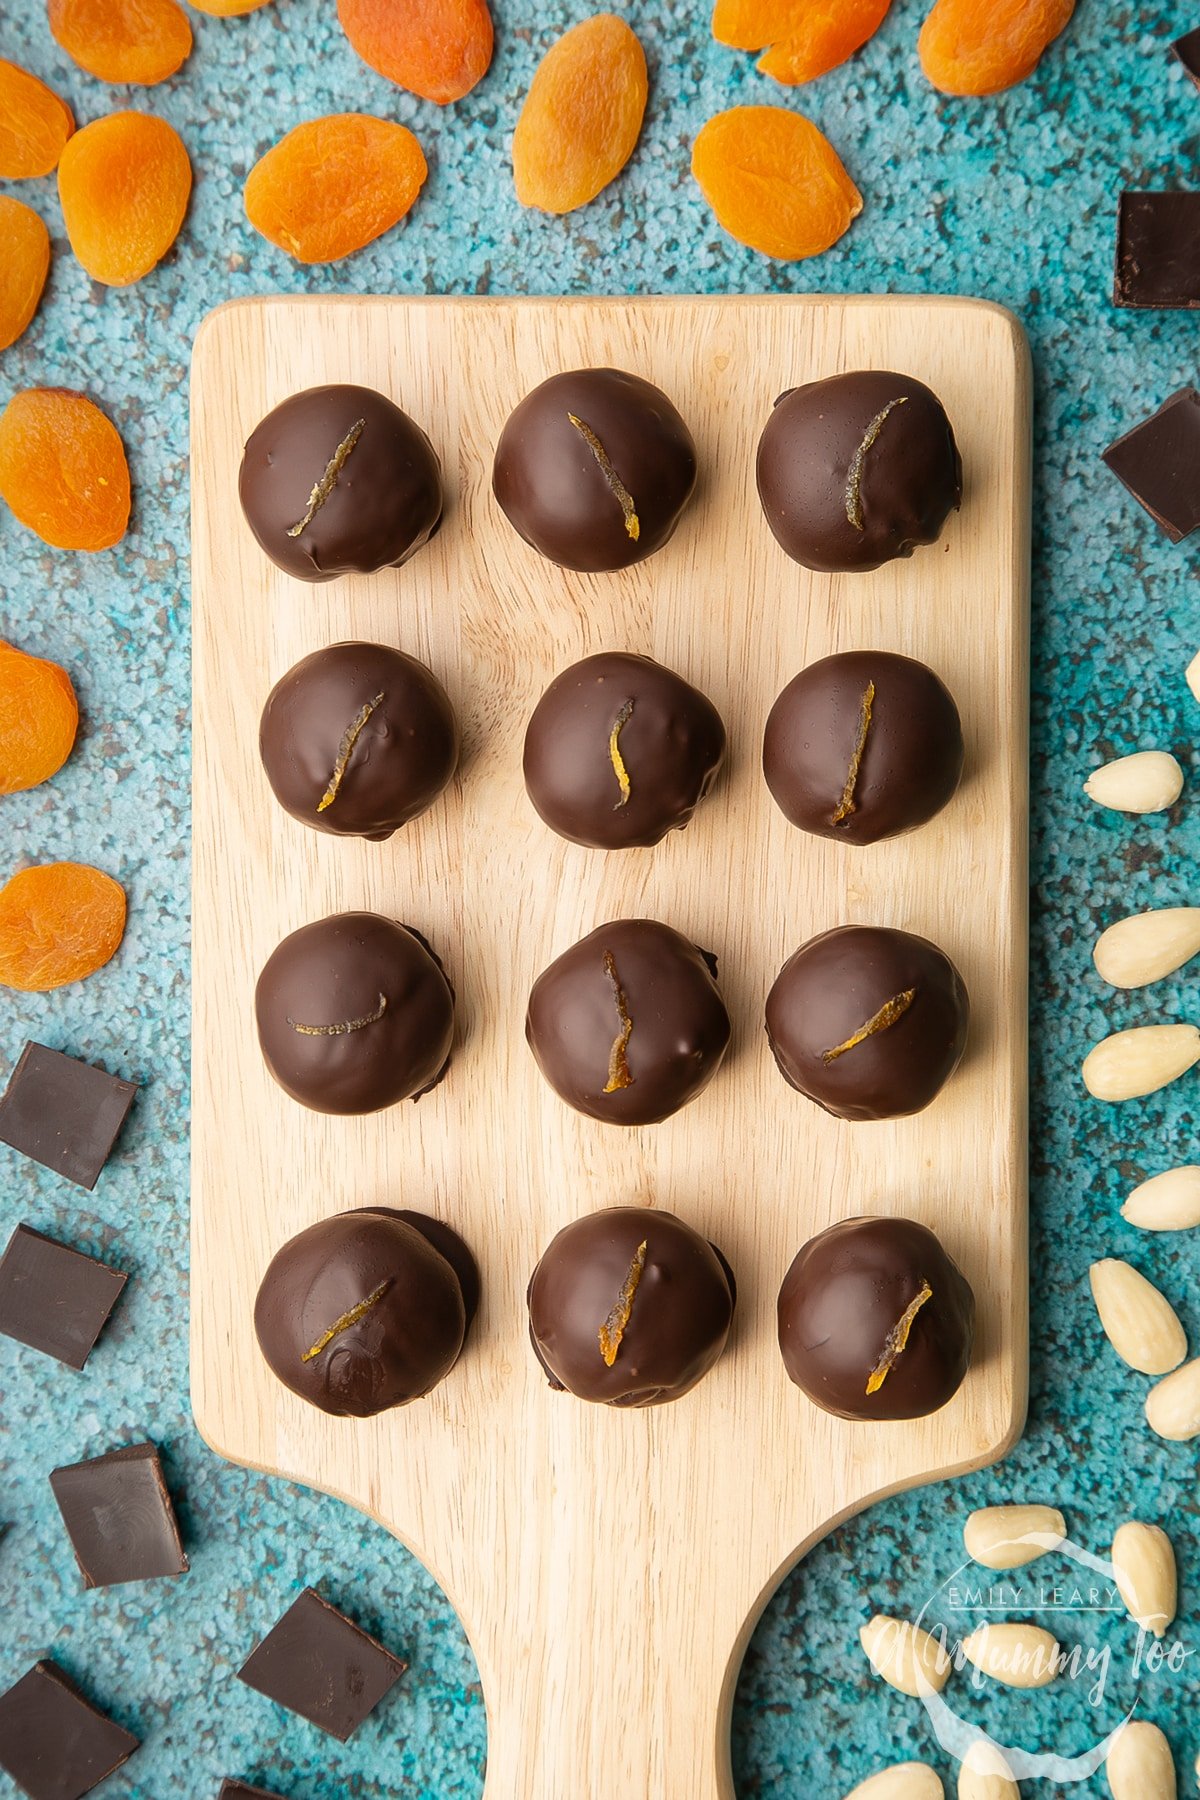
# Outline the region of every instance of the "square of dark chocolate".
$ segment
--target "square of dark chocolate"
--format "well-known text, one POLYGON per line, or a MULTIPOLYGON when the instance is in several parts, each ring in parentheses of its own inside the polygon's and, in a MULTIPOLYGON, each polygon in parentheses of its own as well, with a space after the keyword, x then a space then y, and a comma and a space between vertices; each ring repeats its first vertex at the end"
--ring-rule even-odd
POLYGON ((83 1368, 128 1279, 126 1274, 19 1223, 0 1260, 0 1332, 77 1370, 83 1368))
POLYGON ((1192 309, 1200 307, 1200 191, 1194 192, 1125 192, 1120 196, 1117 261, 1114 288, 1114 302, 1120 307, 1150 309, 1192 309))
POLYGON ((222 1783, 217 1800, 281 1800, 280 1796, 271 1791, 250 1785, 244 1782, 227 1778, 222 1783))
POLYGON ((1172 52, 1181 63, 1195 84, 1200 88, 1200 27, 1175 41, 1171 46, 1172 52))
POLYGON ((1103 451, 1104 462, 1173 541, 1179 542, 1200 526, 1200 393, 1194 387, 1176 391, 1158 411, 1103 451))
POLYGON ((50 1482, 87 1589, 185 1573, 189 1567, 157 1450, 152 1443, 129 1446, 96 1458, 52 1471, 50 1482))
POLYGON ((239 1672, 240 1680, 343 1742, 347 1740, 396 1683, 408 1667, 311 1589, 306 1589, 252 1653, 239 1672))
POLYGON ((88 1190, 93 1189, 119 1135, 137 1091, 136 1084, 113 1076, 101 1069, 30 1041, 24 1048, 0 1103, 0 1141, 88 1190))
POLYGON ((94 1707, 65 1673, 50 1660, 40 1661, 0 1699, 0 1766, 31 1800, 79 1800, 129 1759, 140 1741, 94 1707))

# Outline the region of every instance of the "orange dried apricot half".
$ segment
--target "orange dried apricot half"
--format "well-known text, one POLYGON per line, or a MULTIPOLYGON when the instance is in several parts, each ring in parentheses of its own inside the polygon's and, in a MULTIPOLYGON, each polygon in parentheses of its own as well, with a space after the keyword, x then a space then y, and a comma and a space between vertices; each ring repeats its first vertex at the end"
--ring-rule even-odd
POLYGON ((427 163, 416 137, 405 126, 368 115, 352 113, 326 116, 297 126, 259 160, 246 179, 244 200, 248 221, 266 238, 304 264, 333 262, 361 249, 398 223, 413 206, 427 175, 427 163))
POLYGON ((862 210, 862 197, 831 144, 811 122, 795 112, 773 106, 743 106, 718 114, 703 127, 693 146, 692 172, 720 224, 730 235, 763 254, 779 260, 795 260, 819 254, 836 242, 862 210))
POLYGON ((640 41, 625 21, 611 14, 601 14, 572 26, 547 52, 536 72, 514 133, 512 149, 516 194, 522 205, 561 215, 590 202, 620 173, 633 153, 642 127, 648 92, 646 59, 640 41))
POLYGON ((77 132, 65 150, 58 170, 58 185, 67 234, 74 254, 92 278, 110 286, 126 286, 144 277, 171 248, 181 228, 190 196, 192 176, 188 154, 177 132, 163 118, 127 110, 98 119, 77 132))
POLYGON ((53 172, 64 146, 74 130, 74 118, 69 106, 37 77, 10 61, 0 58, 0 178, 11 179, 40 177, 53 172))
POLYGON ((189 19, 175 0, 46 0, 50 29, 57 42, 80 67, 105 83, 154 85, 172 76, 189 56, 193 40, 189 19))
POLYGON ((443 105, 462 98, 476 86, 491 65, 494 39, 493 24, 487 0, 338 0, 338 17, 344 33, 360 58, 383 76, 416 95, 443 105))
POLYGON ((758 64, 760 70, 787 85, 798 85, 814 79, 846 61, 877 32, 889 9, 891 0, 716 0, 712 24, 713 35, 721 44, 738 49, 767 51, 758 64))
POLYGON ((73 748, 78 726, 78 702, 68 673, 57 664, 25 652, 0 640, 0 796, 30 789, 50 779, 65 763, 73 748))
POLYGON ((1044 52, 1068 24, 1074 12, 1075 0, 936 0, 920 34, 918 47, 922 67, 931 84, 946 93, 963 96, 984 96, 1003 91, 1026 79, 1034 71, 1044 52))
POLYGON ((48 991, 86 978, 112 959, 122 940, 126 918, 126 896, 120 884, 109 875, 87 865, 67 862, 32 866, 18 872, 0 890, 0 986, 34 992, 48 991))
POLYGON ((0 261, 0 350, 6 349, 22 335, 36 312, 48 274, 51 254, 49 233, 40 216, 29 207, 9 196, 0 196, 0 246, 4 247, 0 261))
POLYGON ((0 417, 0 494, 18 519, 46 542, 57 548, 97 551, 114 546, 125 533, 130 510, 130 478, 124 447, 115 426, 93 402, 75 391, 42 388, 15 393, 0 417))

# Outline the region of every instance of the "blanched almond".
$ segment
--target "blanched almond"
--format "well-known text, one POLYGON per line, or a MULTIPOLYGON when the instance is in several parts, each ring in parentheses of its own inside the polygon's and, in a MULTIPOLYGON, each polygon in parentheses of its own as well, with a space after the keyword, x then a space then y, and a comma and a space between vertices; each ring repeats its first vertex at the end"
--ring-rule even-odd
POLYGON ((1147 1721, 1131 1721, 1121 1728, 1107 1756, 1105 1769, 1113 1800, 1176 1800, 1177 1790, 1174 1764, 1169 1745, 1161 1729, 1147 1721))
POLYGON ((1061 1511, 1038 1505, 1001 1505, 973 1511, 965 1522, 963 1535, 966 1552, 976 1562, 993 1570, 1008 1570, 1023 1566, 1061 1545, 1066 1535, 1066 1525, 1061 1511))
POLYGON ((1167 1376, 1152 1388, 1146 1400, 1145 1411, 1148 1423, 1159 1436, 1171 1441, 1189 1441, 1200 1435, 1200 1359, 1194 1359, 1167 1376))
POLYGON ((1054 1680, 1059 1671, 1059 1646, 1053 1636, 1046 1630, 1029 1622, 986 1623, 962 1641, 962 1650, 968 1660, 982 1672, 1011 1688, 1028 1689, 1044 1687, 1054 1680))
POLYGON ((1144 1230, 1163 1232, 1192 1228, 1200 1224, 1200 1165, 1185 1165, 1159 1173, 1134 1189, 1121 1209, 1122 1216, 1130 1223, 1144 1230))
POLYGON ((1119 1592, 1129 1614, 1144 1629, 1161 1640, 1175 1617, 1177 1609, 1177 1575, 1176 1560, 1170 1539, 1161 1528, 1134 1521, 1121 1525, 1114 1537, 1111 1556, 1119 1592))
POLYGON ((1172 1306, 1154 1285, 1129 1264, 1118 1259, 1104 1259, 1092 1265, 1088 1275, 1100 1323, 1114 1350, 1128 1366, 1143 1374, 1162 1375, 1177 1368, 1187 1355, 1188 1346, 1185 1331, 1172 1306))
POLYGON ((1200 1061, 1200 1029, 1188 1024, 1142 1026, 1115 1033, 1098 1044, 1084 1061, 1082 1075, 1089 1092, 1098 1099, 1116 1102, 1150 1094, 1168 1085, 1200 1061))
POLYGON ((950 1657, 939 1641, 923 1630, 907 1622, 877 1614, 859 1630, 860 1642, 873 1668, 887 1683, 908 1696, 918 1698, 926 1691, 940 1692, 948 1679, 952 1666, 950 1657))
POLYGON ((960 1767, 957 1789, 958 1800, 1019 1800, 1019 1789, 1008 1764, 996 1746, 987 1741, 977 1740, 970 1748, 960 1767))
POLYGON ((844 1800, 944 1800, 944 1790, 941 1780, 932 1768, 922 1763, 906 1762, 878 1772, 854 1788, 844 1800))
POLYGON ((1093 950, 1094 963, 1101 977, 1112 985, 1124 989, 1139 988, 1166 977, 1180 968, 1200 951, 1200 907, 1172 907, 1143 912, 1119 920, 1102 933, 1093 950))
POLYGON ((1183 785, 1183 772, 1176 758, 1168 752, 1146 751, 1122 757, 1092 771, 1084 785, 1084 791, 1095 803, 1112 810, 1139 814, 1167 810, 1179 798, 1183 785))

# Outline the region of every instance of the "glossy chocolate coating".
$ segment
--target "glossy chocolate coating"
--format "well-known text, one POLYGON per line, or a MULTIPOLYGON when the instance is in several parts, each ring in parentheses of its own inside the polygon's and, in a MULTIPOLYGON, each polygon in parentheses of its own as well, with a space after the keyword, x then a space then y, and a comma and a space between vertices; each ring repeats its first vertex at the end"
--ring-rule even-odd
POLYGON ((788 1083, 831 1113, 853 1122, 901 1117, 922 1110, 935 1098, 960 1062, 968 1035, 969 1001, 961 976, 946 954, 927 940, 899 930, 850 926, 826 932, 804 945, 785 963, 766 1000, 767 1035, 778 1066, 788 1083), (855 1045, 851 1041, 868 1027, 874 1027, 855 1045))
POLYGON ((688 1225, 669 1213, 642 1207, 616 1207, 585 1217, 562 1229, 547 1247, 529 1283, 528 1297, 531 1342, 552 1386, 594 1403, 641 1408, 677 1399, 695 1386, 719 1358, 728 1338, 735 1302, 733 1278, 721 1253, 688 1225), (601 1332, 620 1303, 636 1259, 642 1263, 617 1345, 609 1335, 610 1366, 601 1347, 601 1332))
POLYGON ((311 828, 337 835, 383 840, 427 809, 449 784, 457 764, 460 742, 457 720, 444 689, 428 667, 397 650, 377 644, 348 642, 314 652, 293 667, 273 688, 262 714, 259 741, 261 760, 276 797, 287 812, 311 828))
POLYGON ((602 1122, 627 1126, 659 1123, 696 1097, 716 1074, 729 1043, 730 1022, 716 982, 716 957, 697 948, 674 929, 654 920, 628 919, 602 925, 563 954, 536 979, 529 1001, 525 1034, 542 1073, 558 1094, 574 1108, 602 1122), (614 1058, 624 1037, 623 1069, 616 1070, 617 1086, 605 1093, 614 1076, 614 1058))
POLYGON ((951 511, 961 504, 962 469, 953 431, 940 400, 923 384, 907 376, 881 371, 861 371, 833 377, 790 390, 780 397, 760 439, 757 462, 759 494, 770 528, 786 553, 800 564, 821 572, 868 571, 938 539, 951 511))
POLYGON ((697 473, 695 446, 690 431, 668 397, 648 381, 612 368, 578 370, 551 377, 523 399, 508 419, 496 449, 492 486, 499 504, 521 537, 549 560, 574 571, 603 572, 627 568, 653 554, 669 540, 692 493, 697 473), (627 510, 587 433, 601 448, 631 503, 638 524, 636 537, 627 523, 627 510))
POLYGON ((530 799, 542 819, 564 838, 587 847, 610 849, 656 845, 669 831, 685 827, 711 786, 725 757, 726 735, 722 719, 708 698, 672 671, 644 656, 612 652, 591 656, 559 674, 541 698, 530 719, 524 746, 524 777, 530 799), (627 786, 622 784, 617 764, 625 771, 627 786))
POLYGON ((320 1221, 286 1243, 274 1257, 260 1285, 255 1306, 255 1327, 262 1353, 279 1380, 306 1401, 331 1414, 367 1417, 422 1397, 440 1382, 457 1360, 478 1302, 478 1274, 468 1247, 447 1225, 414 1212, 370 1207, 320 1221))
POLYGON ((779 1343, 788 1375, 818 1406, 841 1417, 857 1420, 900 1420, 926 1416, 945 1405, 961 1385, 971 1360, 975 1299, 967 1280, 931 1230, 908 1219, 862 1217, 839 1222, 808 1242, 796 1256, 783 1281, 778 1300, 779 1343), (889 1339, 927 1284, 931 1294, 914 1312, 902 1350, 889 1339), (874 1394, 867 1391, 872 1374, 886 1364, 891 1351, 895 1357, 874 1394))
POLYGON ((768 717, 763 744, 763 774, 778 806, 791 823, 813 834, 862 846, 914 829, 934 817, 953 797, 961 778, 965 750, 960 718, 953 696, 935 673, 919 661, 891 653, 862 651, 830 656, 801 671, 780 693, 768 717))
POLYGON ((273 562, 293 576, 309 582, 324 582, 346 573, 371 573, 386 567, 399 567, 433 535, 441 520, 443 503, 440 462, 424 432, 397 405, 375 390, 350 384, 306 389, 280 404, 259 423, 246 444, 239 476, 239 492, 245 516, 256 539, 273 562), (326 496, 316 504, 316 489, 333 474, 326 496))
POLYGON ((256 987, 255 1004, 260 1043, 269 1071, 291 1097, 316 1111, 338 1114, 365 1114, 426 1093, 440 1081, 448 1066, 454 1029, 454 995, 441 964, 423 938, 411 928, 366 911, 334 915, 304 927, 284 939, 265 964, 256 987))

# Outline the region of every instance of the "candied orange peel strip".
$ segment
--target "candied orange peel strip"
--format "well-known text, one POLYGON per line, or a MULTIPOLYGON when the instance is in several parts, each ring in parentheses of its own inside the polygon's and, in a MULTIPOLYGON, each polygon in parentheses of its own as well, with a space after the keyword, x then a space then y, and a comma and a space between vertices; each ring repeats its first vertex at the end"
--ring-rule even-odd
POLYGON ((599 1330, 599 1346, 605 1364, 610 1368, 614 1365, 632 1313, 633 1304, 643 1275, 647 1251, 647 1241, 643 1240, 635 1252, 618 1298, 599 1330))
POLYGON ((610 732, 609 743, 609 758, 618 783, 620 794, 612 810, 619 810, 628 804, 631 794, 631 779, 620 746, 621 733, 633 714, 634 704, 633 699, 627 699, 620 708, 610 732))
POLYGON ((869 1376, 866 1388, 867 1395, 875 1394, 882 1386, 908 1342, 912 1327, 920 1310, 932 1297, 932 1289, 924 1280, 921 1289, 889 1332, 881 1356, 869 1376))
POLYGON ((310 1037, 333 1037, 353 1034, 382 1020, 387 1010, 387 997, 381 991, 376 1007, 369 1013, 353 1019, 317 1025, 300 1022, 289 1016, 287 1020, 289 1027, 299 1035, 310 1037))
POLYGON ((338 479, 365 428, 366 421, 360 417, 351 428, 334 452, 321 476, 312 488, 306 510, 302 518, 288 530, 288 536, 294 538, 300 536, 332 494, 338 479))
POLYGON ((822 1061, 828 1066, 865 1042, 892 1027, 907 1011, 915 999, 917 990, 913 988, 899 993, 887 1000, 874 1016, 863 1024, 842 1043, 822 1053, 822 1061))
POLYGON ((896 408, 906 403, 908 395, 901 395, 888 402, 871 421, 852 459, 846 485, 845 506, 847 521, 853 529, 861 533, 865 529, 862 507, 862 482, 867 457, 875 445, 888 419, 896 408))
POLYGON ((369 701, 365 702, 343 735, 329 782, 317 808, 318 813, 325 811, 336 801, 346 774, 354 749, 361 734, 373 714, 384 701, 385 695, 382 691, 369 701))
POLYGON ((567 416, 571 424, 582 436, 599 467, 607 485, 622 509, 626 532, 629 538, 636 543, 640 537, 640 521, 634 501, 611 460, 603 443, 595 431, 577 415, 569 412, 567 416))
POLYGON ((123 937, 126 917, 126 896, 120 884, 107 874, 86 865, 65 862, 30 866, 14 875, 0 891, 0 985, 31 992, 47 991, 85 979, 112 959, 123 937))
POLYGON ((611 1046, 607 1082, 602 1092, 609 1094, 633 1085, 633 1077, 628 1067, 627 1052, 633 1029, 633 1023, 612 952, 605 950, 603 960, 603 966, 612 988, 620 1028, 611 1046))
POLYGON ((391 1285, 390 1279, 385 1279, 373 1292, 344 1313, 328 1327, 307 1351, 303 1353, 301 1360, 304 1364, 316 1359, 335 1339, 358 1323, 375 1307, 388 1291, 391 1285))
POLYGON ((833 825, 842 824, 855 810, 856 802, 855 796, 867 743, 873 719, 873 712, 876 693, 874 681, 869 681, 862 697, 855 743, 842 796, 831 818, 833 825))

